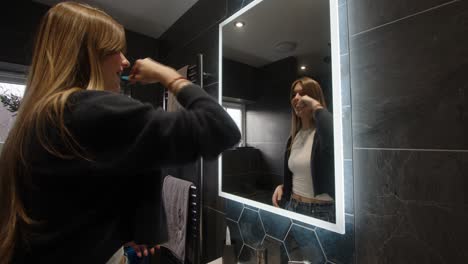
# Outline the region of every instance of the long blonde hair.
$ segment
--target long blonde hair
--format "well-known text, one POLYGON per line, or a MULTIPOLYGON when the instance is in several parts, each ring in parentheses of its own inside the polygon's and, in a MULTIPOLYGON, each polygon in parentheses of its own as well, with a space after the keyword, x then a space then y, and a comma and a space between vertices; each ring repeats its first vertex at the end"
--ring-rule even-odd
MULTIPOLYGON (((319 83, 313 79, 309 77, 301 77, 293 82, 291 86, 290 93, 290 99, 292 99, 295 94, 294 89, 297 84, 301 84, 303 95, 307 95, 316 100, 320 102, 320 104, 326 109, 326 104, 323 92, 321 87, 319 83)), ((294 110, 292 110, 291 123, 291 130, 290 135, 291 139, 288 148, 290 149, 297 133, 301 129, 302 125, 301 119, 296 115, 294 110)))
POLYGON ((102 60, 108 55, 123 51, 125 47, 125 32, 122 26, 102 11, 87 5, 70 2, 64 2, 56 5, 49 10, 42 20, 36 39, 33 57, 25 93, 14 125, 9 133, 0 156, 0 264, 10 262, 16 241, 20 239, 18 229, 21 224, 34 224, 33 219, 29 218, 19 195, 19 181, 28 176, 28 143, 33 135, 48 152, 61 158, 68 159, 79 157, 86 157, 85 152, 75 140, 65 125, 63 118, 68 97, 75 92, 82 90, 104 90, 104 82, 102 60), (47 136, 46 131, 51 126, 57 130, 64 146, 65 150, 57 148, 47 136))

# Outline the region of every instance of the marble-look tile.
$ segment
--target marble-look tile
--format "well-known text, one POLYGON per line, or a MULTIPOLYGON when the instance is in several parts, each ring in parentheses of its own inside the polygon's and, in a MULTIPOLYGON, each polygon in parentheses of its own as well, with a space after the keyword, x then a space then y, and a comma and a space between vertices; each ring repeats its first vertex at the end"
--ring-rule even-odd
POLYGON ((288 260, 289 260, 287 254, 284 244, 282 242, 272 238, 268 236, 266 236, 262 244, 262 248, 265 248, 267 251, 267 259, 268 263, 287 264, 288 260))
POLYGON ((49 6, 31 1, 14 1, 10 2, 4 2, 3 10, 8 10, 8 15, 3 15, 0 19, 0 30, 2 34, 2 40, 0 43, 0 61, 5 62, 23 65, 30 65, 32 58, 32 53, 34 46, 34 38, 42 17, 44 16, 49 8, 49 6))
MULTIPOLYGON (((159 43, 158 40, 129 30, 125 30, 127 48, 125 56, 130 62, 132 64, 138 59, 149 57, 153 58, 157 58, 158 48, 159 43)), ((130 70, 126 68, 125 72, 130 72, 130 70)))
POLYGON ((319 240, 327 257, 327 259, 337 264, 350 264, 355 263, 354 258, 354 217, 347 215, 345 225, 345 234, 343 235, 334 232, 319 228, 315 229, 319 240))
POLYGON ((226 229, 226 223, 225 216, 215 211, 205 207, 204 214, 203 224, 204 238, 204 247, 205 251, 203 255, 204 263, 209 262, 222 256, 222 252, 225 239, 226 229))
POLYGON ((363 209, 367 207, 386 209, 379 203, 379 199, 392 198, 396 201, 422 203, 432 205, 460 206, 468 204, 468 197, 465 192, 468 188, 468 182, 466 178, 468 171, 468 152, 441 152, 366 150, 355 150, 354 160, 355 190, 355 205, 363 209))
POLYGON ((283 172, 284 174, 283 168, 284 158, 285 144, 281 143, 282 144, 264 143, 252 143, 251 146, 259 150, 260 150, 263 162, 262 167, 264 168, 263 175, 266 177, 270 178, 269 183, 270 187, 272 187, 272 191, 279 184, 283 184, 283 172))
POLYGON ((344 54, 340 56, 341 69, 340 67, 341 73, 341 92, 342 106, 347 106, 351 105, 351 100, 350 79, 350 69, 349 54, 344 54))
MULTIPOLYGON (((204 72, 214 74, 216 78, 211 78, 210 83, 217 81, 218 65, 219 32, 218 23, 202 30, 197 36, 193 38, 184 46, 180 46, 172 47, 172 51, 169 53, 161 53, 161 62, 162 62, 172 67, 177 69, 186 65, 192 65, 196 64, 198 54, 203 54, 203 60, 204 72)), ((216 96, 218 92, 218 85, 212 85, 207 88, 207 92, 216 99, 216 96)), ((217 2, 225 2, 223 1, 214 1, 217 2)), ((163 42, 161 40, 161 47, 163 42)))
POLYGON ((316 236, 315 232, 311 230, 303 228, 297 225, 293 225, 285 241, 286 248, 289 254, 290 260, 295 261, 301 261, 305 260, 309 261, 313 264, 320 264, 325 263, 326 259, 321 248, 316 236))
POLYGON ((466 75, 468 71, 468 29, 466 25, 468 17, 468 1, 459 1, 354 37, 351 41, 351 79, 353 130, 355 147, 385 148, 468 149, 468 96, 467 92, 468 82, 466 75))
POLYGON ((338 9, 339 21, 339 29, 340 49, 340 54, 345 54, 349 53, 349 41, 348 20, 348 5, 344 4, 340 5, 339 5, 338 9))
MULTIPOLYGON (((248 106, 246 114, 247 142, 248 144, 255 143, 272 143, 285 145, 290 133, 291 117, 291 109, 288 104, 287 106, 280 107, 274 103, 270 105, 260 105, 260 104, 248 106)), ((288 98, 287 93, 285 98, 288 98)))
POLYGON ((342 124, 343 152, 343 158, 346 159, 352 159, 353 140, 352 133, 352 119, 351 115, 352 115, 351 111, 352 111, 350 106, 347 106, 342 108, 342 124))
POLYGON ((260 215, 266 234, 271 236, 277 239, 283 241, 292 223, 291 219, 290 219, 286 217, 269 212, 268 211, 260 210, 260 215))
MULTIPOLYGON (((226 14, 226 7, 227 1, 199 0, 159 38, 161 45, 161 58, 165 58, 168 54, 178 53, 185 47, 190 44, 192 40, 198 38, 200 34, 209 28, 214 26, 218 30, 218 22, 225 18, 226 14)), ((216 40, 217 43, 217 38, 213 38, 212 41, 216 40)))
POLYGON ((248 246, 244 245, 242 249, 241 253, 239 257, 239 263, 246 264, 255 264, 257 263, 256 260, 255 250, 248 246))
POLYGON ((224 203, 224 199, 218 195, 218 160, 203 160, 203 165, 204 187, 203 192, 204 196, 203 198, 205 206, 209 206, 215 209, 223 212, 225 207, 224 203))
POLYGON ((229 17, 238 11, 242 8, 242 3, 245 1, 243 0, 227 0, 227 13, 226 17, 229 17))
POLYGON ((226 219, 226 224, 229 228, 230 233, 231 237, 231 244, 234 245, 236 256, 239 256, 241 249, 244 243, 242 237, 238 223, 230 220, 228 219, 226 219))
POLYGON ((229 199, 225 199, 225 207, 226 217, 237 222, 239 220, 241 213, 243 209, 243 204, 229 199))
POLYGON ((354 214, 354 184, 353 167, 352 160, 345 160, 344 163, 344 189, 345 193, 344 197, 345 201, 345 213, 352 214, 354 214))
POLYGON ((261 243, 265 235, 265 234, 258 212, 248 209, 244 209, 239 221, 239 225, 244 241, 244 243, 256 249, 261 243))
POLYGON ((357 263, 408 263, 416 260, 420 263, 461 263, 468 259, 468 253, 465 249, 465 242, 468 232, 466 225, 468 221, 468 199, 466 195, 468 184, 466 177, 468 173, 468 153, 454 152, 373 151, 367 150, 356 150, 354 155, 355 177, 355 193, 356 249, 357 263))
POLYGON ((350 33, 355 34, 393 21, 434 7, 444 3, 450 2, 452 0, 414 0, 410 1, 402 0, 395 0, 391 1, 385 0, 348 0, 349 16, 350 33))

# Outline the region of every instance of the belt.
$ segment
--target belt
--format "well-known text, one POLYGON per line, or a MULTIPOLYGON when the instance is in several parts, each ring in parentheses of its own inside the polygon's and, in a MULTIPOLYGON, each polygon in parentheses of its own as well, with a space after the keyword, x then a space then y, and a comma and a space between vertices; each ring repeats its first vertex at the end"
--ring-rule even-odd
POLYGON ((307 203, 320 204, 333 204, 333 201, 329 201, 321 200, 313 198, 310 198, 302 196, 292 193, 291 196, 291 198, 299 202, 307 203))

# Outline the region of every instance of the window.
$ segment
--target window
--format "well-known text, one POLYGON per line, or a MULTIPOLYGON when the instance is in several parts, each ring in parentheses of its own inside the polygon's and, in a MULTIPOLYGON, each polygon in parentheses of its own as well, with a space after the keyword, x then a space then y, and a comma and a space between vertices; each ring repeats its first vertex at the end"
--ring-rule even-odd
POLYGON ((234 121, 238 127, 241 133, 241 140, 239 144, 239 146, 245 146, 246 141, 245 124, 246 124, 245 119, 245 105, 240 103, 224 102, 223 101, 223 106, 224 108, 234 121))
POLYGON ((24 95, 25 89, 25 84, 12 83, 4 78, 0 75, 0 131, 0 143, 5 141, 12 126, 15 120, 20 101, 24 95))
POLYGON ((16 84, 4 82, 3 83, 0 79, 0 93, 3 94, 11 94, 19 97, 22 98, 24 94, 25 90, 25 85, 20 84, 16 84))

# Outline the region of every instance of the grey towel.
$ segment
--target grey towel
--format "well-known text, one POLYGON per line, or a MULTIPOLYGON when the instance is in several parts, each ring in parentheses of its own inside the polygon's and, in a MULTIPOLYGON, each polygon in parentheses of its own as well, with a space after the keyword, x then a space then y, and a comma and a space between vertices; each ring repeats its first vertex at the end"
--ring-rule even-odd
POLYGON ((161 246, 168 248, 183 264, 185 260, 186 229, 188 214, 189 190, 192 183, 188 181, 183 180, 170 176, 166 176, 164 180, 162 192, 163 205, 166 217, 167 225, 168 241, 161 246))

